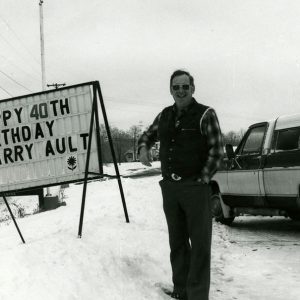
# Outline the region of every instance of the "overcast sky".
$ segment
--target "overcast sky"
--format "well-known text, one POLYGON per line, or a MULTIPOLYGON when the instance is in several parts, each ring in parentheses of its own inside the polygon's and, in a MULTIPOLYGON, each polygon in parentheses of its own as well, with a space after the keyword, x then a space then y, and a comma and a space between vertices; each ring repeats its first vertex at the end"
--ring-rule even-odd
MULTIPOLYGON (((300 1, 296 0, 188 0, 111 0, 107 1, 93 0, 43 0, 46 71, 46 83, 66 83, 70 85, 95 80, 100 81, 110 125, 126 129, 142 121, 144 126, 149 125, 162 108, 174 103, 168 88, 170 73, 179 68, 187 69, 194 76, 196 87, 195 97, 199 102, 214 107, 217 112, 223 132, 234 130, 245 129, 252 123, 267 120, 282 114, 290 114, 300 112, 300 1)), ((0 99, 41 91, 41 85, 39 18, 39 0, 2 0, 0 5, 0 99)))

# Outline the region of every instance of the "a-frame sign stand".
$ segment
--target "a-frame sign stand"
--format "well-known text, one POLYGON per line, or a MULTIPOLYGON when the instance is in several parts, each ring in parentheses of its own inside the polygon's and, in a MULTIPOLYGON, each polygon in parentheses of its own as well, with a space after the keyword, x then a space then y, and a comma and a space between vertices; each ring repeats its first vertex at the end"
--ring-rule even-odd
MULTIPOLYGON (((84 177, 83 182, 83 187, 81 209, 80 215, 78 237, 81 238, 82 236, 82 232, 84 213, 86 196, 87 184, 89 179, 93 179, 106 177, 113 178, 117 179, 124 211, 126 222, 129 223, 129 219, 120 175, 115 154, 111 135, 107 117, 104 103, 99 82, 95 81, 87 84, 93 87, 93 96, 91 116, 89 131, 88 143, 84 177), (100 136, 100 129, 98 109, 98 100, 100 103, 101 109, 105 125, 107 135, 112 156, 116 175, 109 175, 103 173, 103 169, 101 149, 100 136), (96 130, 96 135, 97 153, 99 165, 99 173, 89 172, 89 166, 90 160, 93 131, 94 127, 96 130), (95 121, 95 127, 93 126, 95 121)), ((8 209, 12 219, 15 225, 23 243, 25 243, 25 241, 18 226, 10 207, 6 197, 6 193, 0 193, 0 196, 3 197, 5 203, 8 209)))
POLYGON ((93 83, 93 100, 91 118, 90 124, 86 163, 84 180, 82 198, 79 226, 78 237, 81 238, 82 236, 82 230, 84 213, 85 205, 86 193, 87 187, 88 175, 98 175, 101 177, 105 177, 116 178, 118 181, 119 188, 123 206, 126 222, 129 223, 129 219, 126 204, 120 175, 115 154, 111 135, 107 117, 104 103, 99 82, 97 81, 93 83), (103 169, 101 155, 100 135, 100 131, 98 109, 98 100, 99 100, 104 121, 107 135, 110 147, 116 174, 117 175, 113 176, 107 174, 103 174, 103 169), (91 147, 92 137, 92 132, 94 124, 94 118, 96 122, 96 139, 98 151, 99 169, 99 174, 93 172, 89 172, 89 167, 91 147))

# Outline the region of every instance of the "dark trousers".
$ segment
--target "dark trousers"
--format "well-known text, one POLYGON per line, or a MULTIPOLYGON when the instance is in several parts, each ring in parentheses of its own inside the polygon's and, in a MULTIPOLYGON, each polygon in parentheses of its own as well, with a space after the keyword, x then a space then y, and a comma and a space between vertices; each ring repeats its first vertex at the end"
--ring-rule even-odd
POLYGON ((212 225, 211 206, 210 197, 211 191, 210 186, 193 180, 175 181, 164 179, 160 181, 163 198, 163 206, 166 217, 168 227, 170 248, 171 250, 170 257, 173 275, 174 291, 187 294, 189 300, 209 300, 210 274, 211 246, 212 225))

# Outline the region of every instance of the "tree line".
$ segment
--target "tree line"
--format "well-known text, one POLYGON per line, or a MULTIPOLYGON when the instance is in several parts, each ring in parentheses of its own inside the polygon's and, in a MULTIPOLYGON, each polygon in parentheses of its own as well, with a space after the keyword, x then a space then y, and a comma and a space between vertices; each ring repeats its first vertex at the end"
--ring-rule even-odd
MULTIPOLYGON (((125 130, 114 127, 110 127, 110 131, 113 143, 115 155, 116 155, 117 162, 121 163, 122 162, 126 162, 127 160, 126 156, 127 152, 132 153, 132 160, 137 162, 137 143, 138 139, 142 133, 141 126, 137 125, 132 125, 129 130, 125 130)), ((108 139, 106 130, 104 125, 100 123, 100 134, 101 150, 103 163, 109 163, 113 161, 110 147, 108 139)))
POLYGON ((230 131, 224 134, 224 133, 222 134, 223 140, 223 144, 230 144, 237 147, 240 142, 245 133, 246 132, 242 129, 238 131, 230 131))
MULTIPOLYGON (((111 127, 110 130, 117 161, 119 163, 128 161, 131 154, 132 161, 138 161, 137 152, 137 142, 143 131, 140 125, 132 125, 129 130, 125 130, 115 127, 111 127)), ((105 127, 102 123, 100 126, 100 134, 101 150, 103 163, 109 163, 113 161, 106 131, 105 127)), ((236 147, 244 135, 244 129, 239 131, 230 131, 226 133, 222 134, 224 144, 231 144, 236 147)))

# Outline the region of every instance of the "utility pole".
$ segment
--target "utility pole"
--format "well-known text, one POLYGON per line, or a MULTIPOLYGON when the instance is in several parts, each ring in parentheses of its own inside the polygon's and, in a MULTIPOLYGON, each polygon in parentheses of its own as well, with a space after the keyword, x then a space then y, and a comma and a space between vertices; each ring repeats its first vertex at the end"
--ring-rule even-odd
POLYGON ((39 4, 40 20, 40 34, 41 52, 41 62, 42 80, 42 89, 44 90, 46 89, 46 85, 45 66, 45 60, 44 41, 44 34, 43 15, 43 0, 40 0, 39 4))
MULTIPOLYGON (((42 81, 42 90, 45 91, 46 89, 46 84, 45 65, 45 59, 44 40, 44 33, 43 14, 43 0, 40 0, 39 4, 40 20, 40 35, 41 53, 41 63, 42 81)), ((48 186, 47 189, 46 196, 51 196, 50 188, 48 186)))
POLYGON ((63 83, 61 84, 55 83, 51 84, 47 84, 47 87, 52 87, 52 86, 56 88, 54 89, 57 89, 62 86, 65 86, 67 84, 63 83))
MULTIPOLYGON (((45 91, 46 89, 46 84, 45 65, 45 59, 44 38, 44 34, 43 13, 43 5, 44 1, 43 0, 39 0, 40 23, 40 33, 41 53, 41 61, 42 81, 42 90, 45 91)), ((43 200, 41 204, 41 200, 39 204, 40 208, 46 208, 46 201, 47 203, 47 208, 50 202, 58 204, 59 198, 58 196, 54 196, 52 197, 50 189, 50 187, 46 187, 46 196, 45 198, 43 195, 43 200)), ((42 196, 43 194, 43 188, 41 188, 41 190, 42 196)), ((57 87, 55 88, 58 88, 58 84, 56 85, 57 87)))
MULTIPOLYGON (((42 81, 42 89, 43 91, 46 90, 45 65, 45 60, 44 41, 44 34, 43 15, 43 0, 40 0, 39 4, 40 22, 40 37, 41 55, 41 63, 42 81)), ((47 195, 50 195, 50 188, 47 188, 47 195)))

